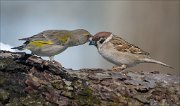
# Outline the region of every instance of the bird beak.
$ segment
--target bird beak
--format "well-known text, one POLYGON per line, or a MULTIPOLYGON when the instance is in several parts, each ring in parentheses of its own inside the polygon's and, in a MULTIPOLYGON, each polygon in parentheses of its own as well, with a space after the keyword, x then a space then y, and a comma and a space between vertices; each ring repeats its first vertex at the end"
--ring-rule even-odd
POLYGON ((92 39, 89 44, 90 45, 95 45, 96 46, 97 45, 96 41, 92 41, 92 39))
POLYGON ((97 46, 97 42, 93 40, 93 36, 92 35, 89 39, 89 45, 93 45, 97 46))

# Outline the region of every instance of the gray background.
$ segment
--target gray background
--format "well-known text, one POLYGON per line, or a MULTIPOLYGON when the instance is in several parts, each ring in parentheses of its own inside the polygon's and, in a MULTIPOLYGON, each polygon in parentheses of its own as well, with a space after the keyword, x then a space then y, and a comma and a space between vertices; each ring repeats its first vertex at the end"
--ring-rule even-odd
MULTIPOLYGON (((79 28, 83 28, 94 34, 100 31, 110 31, 116 34, 130 42, 138 46, 144 50, 150 52, 152 58, 166 63, 174 67, 176 69, 174 70, 158 65, 154 64, 142 64, 128 70, 143 71, 161 71, 167 73, 177 74, 179 72, 180 58, 179 36, 180 36, 179 30, 180 28, 180 19, 179 15, 180 13, 179 8, 180 4, 178 0, 174 1, 168 0, 170 1, 23 1, 1 1, 1 42, 14 46, 20 45, 24 42, 18 41, 18 39, 30 36, 38 33, 44 30, 51 29, 66 29, 71 30, 79 28)), ((110 63, 103 59, 98 53, 95 47, 86 44, 76 47, 68 48, 66 51, 56 56, 55 55, 55 60, 59 61, 64 67, 69 68, 77 69, 84 68, 112 68, 113 64, 110 63)), ((29 51, 25 51, 29 53, 29 51)))

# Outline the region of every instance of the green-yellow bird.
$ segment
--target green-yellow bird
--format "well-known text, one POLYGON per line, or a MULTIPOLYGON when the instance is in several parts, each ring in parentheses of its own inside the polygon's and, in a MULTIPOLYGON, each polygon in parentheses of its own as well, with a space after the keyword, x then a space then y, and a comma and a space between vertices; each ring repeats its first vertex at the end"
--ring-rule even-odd
POLYGON ((29 50, 33 53, 31 54, 35 54, 39 56, 48 56, 51 62, 52 61, 54 60, 54 56, 62 52, 68 48, 69 47, 81 45, 86 43, 92 35, 87 31, 83 29, 77 29, 75 30, 46 30, 37 34, 27 38, 20 39, 18 40, 23 40, 25 41, 23 45, 17 47, 11 48, 14 49, 22 50, 27 49, 29 50))

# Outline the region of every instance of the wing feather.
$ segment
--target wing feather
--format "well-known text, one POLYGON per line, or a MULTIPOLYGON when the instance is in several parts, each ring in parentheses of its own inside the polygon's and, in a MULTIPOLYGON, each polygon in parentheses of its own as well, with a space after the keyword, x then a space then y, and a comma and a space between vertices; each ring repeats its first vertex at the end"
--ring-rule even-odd
POLYGON ((26 38, 18 39, 20 40, 31 41, 29 42, 34 41, 46 41, 44 42, 50 41, 54 43, 52 44, 56 44, 63 45, 69 40, 70 32, 71 31, 63 30, 46 30, 30 37, 26 38))
POLYGON ((111 40, 111 42, 115 47, 116 50, 123 52, 127 52, 135 54, 148 55, 149 55, 149 53, 144 51, 138 47, 134 45, 129 43, 121 38, 117 36, 114 36, 111 40))

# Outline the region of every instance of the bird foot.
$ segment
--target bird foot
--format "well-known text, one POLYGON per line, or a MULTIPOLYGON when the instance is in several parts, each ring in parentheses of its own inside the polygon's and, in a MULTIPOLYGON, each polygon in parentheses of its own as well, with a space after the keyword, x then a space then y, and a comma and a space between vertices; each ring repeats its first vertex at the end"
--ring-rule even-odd
POLYGON ((124 70, 120 67, 114 67, 113 66, 112 71, 117 72, 122 71, 124 70))
POLYGON ((57 62, 59 61, 51 60, 53 61, 48 61, 48 63, 55 65, 61 66, 62 67, 61 63, 57 62))
POLYGON ((127 68, 127 66, 126 65, 122 65, 120 66, 114 67, 113 66, 112 71, 119 72, 120 71, 121 72, 125 71, 123 70, 127 68))

